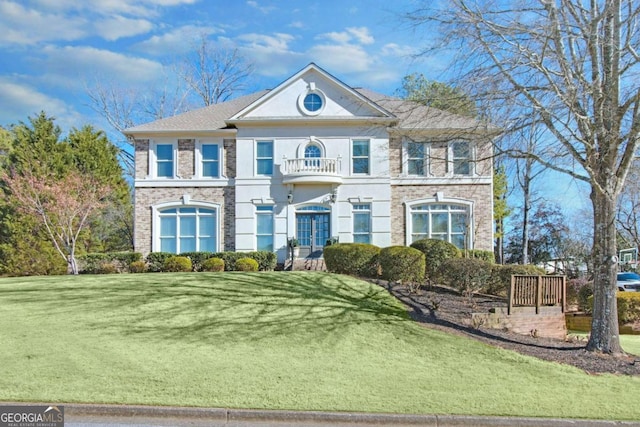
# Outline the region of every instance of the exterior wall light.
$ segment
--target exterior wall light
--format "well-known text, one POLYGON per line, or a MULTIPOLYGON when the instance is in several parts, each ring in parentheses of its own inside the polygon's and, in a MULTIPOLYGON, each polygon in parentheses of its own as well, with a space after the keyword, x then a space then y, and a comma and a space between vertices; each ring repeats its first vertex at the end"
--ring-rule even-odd
POLYGON ((292 204, 293 202, 293 192, 291 191, 290 190, 287 196, 287 198, 288 204, 292 204))

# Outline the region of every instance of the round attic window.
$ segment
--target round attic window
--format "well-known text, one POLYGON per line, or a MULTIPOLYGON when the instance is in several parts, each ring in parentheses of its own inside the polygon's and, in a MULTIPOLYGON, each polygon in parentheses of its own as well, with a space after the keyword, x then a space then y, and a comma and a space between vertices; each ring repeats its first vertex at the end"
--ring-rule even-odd
POLYGON ((321 113, 325 105, 325 99, 324 94, 320 91, 316 89, 316 90, 307 91, 300 95, 298 99, 298 105, 303 114, 311 116, 317 115, 321 113))

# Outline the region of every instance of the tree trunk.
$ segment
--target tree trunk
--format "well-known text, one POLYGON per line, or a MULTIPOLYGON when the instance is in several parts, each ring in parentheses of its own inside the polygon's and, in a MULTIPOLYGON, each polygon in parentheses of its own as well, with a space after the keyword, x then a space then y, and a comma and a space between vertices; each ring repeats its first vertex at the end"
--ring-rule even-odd
POLYGON ((618 267, 617 260, 615 216, 616 210, 615 200, 593 187, 591 196, 594 212, 594 243, 593 247, 594 281, 593 312, 591 334, 587 346, 587 350, 620 355, 623 351, 620 345, 616 294, 617 290, 616 279, 618 267))

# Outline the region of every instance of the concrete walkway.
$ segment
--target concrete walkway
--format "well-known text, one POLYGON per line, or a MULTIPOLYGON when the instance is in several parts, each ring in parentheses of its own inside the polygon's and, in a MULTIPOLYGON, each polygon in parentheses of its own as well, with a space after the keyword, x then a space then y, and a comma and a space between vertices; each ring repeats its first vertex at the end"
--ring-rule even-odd
POLYGON ((65 407, 65 427, 150 426, 170 426, 247 427, 251 426, 264 427, 290 427, 299 426, 318 427, 399 426, 419 426, 432 427, 475 426, 479 427, 506 426, 533 427, 541 426, 558 427, 591 427, 640 426, 640 421, 635 422, 538 418, 462 416, 450 415, 405 415, 387 414, 285 411, 273 410, 257 410, 209 408, 166 407, 114 405, 72 404, 59 404, 65 407))

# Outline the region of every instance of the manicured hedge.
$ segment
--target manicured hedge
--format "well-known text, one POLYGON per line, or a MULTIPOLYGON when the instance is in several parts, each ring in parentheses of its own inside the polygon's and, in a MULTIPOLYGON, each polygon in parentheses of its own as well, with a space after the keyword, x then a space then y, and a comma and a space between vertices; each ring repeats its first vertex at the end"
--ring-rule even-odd
POLYGON ((137 252, 109 252, 107 253, 92 253, 81 255, 78 258, 80 273, 87 274, 102 274, 123 273, 130 272, 129 267, 132 262, 139 261, 142 259, 142 255, 137 252))
POLYGON ((495 255, 493 251, 481 250, 475 249, 473 250, 466 250, 465 253, 465 257, 470 258, 474 258, 483 260, 489 262, 493 264, 495 263, 495 255))
POLYGON ((250 272, 258 271, 258 262, 252 258, 244 257, 236 260, 235 265, 235 271, 250 272))
POLYGON ((492 267, 492 277, 486 288, 482 291, 489 294, 506 297, 511 281, 511 275, 546 275, 545 269, 532 265, 520 265, 516 264, 504 265, 494 264, 492 267))
POLYGON ((417 249, 404 246, 392 246, 381 249, 378 257, 380 265, 381 275, 383 279, 396 282, 397 281, 408 285, 412 288, 419 286, 424 282, 425 274, 425 255, 417 249))
POLYGON ((328 271, 341 274, 347 274, 373 278, 378 276, 378 256, 380 252, 380 248, 374 245, 361 243, 337 243, 324 247, 323 255, 324 259, 328 271))
POLYGON ((163 266, 163 272, 192 272, 192 264, 191 260, 187 257, 181 256, 173 256, 165 259, 163 266))
POLYGON ((201 271, 210 272, 220 272, 224 271, 225 265, 224 261, 220 258, 212 257, 214 258, 209 258, 202 262, 201 271))
MULTIPOLYGON (((616 299, 617 297, 618 324, 622 325, 635 322, 640 320, 640 293, 634 292, 617 292, 616 299)), ((593 296, 588 297, 589 311, 592 312, 593 306, 593 296)))
MULTIPOLYGON (((211 258, 218 258, 223 260, 225 271, 234 271, 236 262, 239 258, 250 258, 255 260, 258 264, 259 271, 270 271, 274 270, 277 264, 277 257, 275 253, 267 251, 241 252, 235 252, 227 251, 225 252, 193 252, 181 253, 180 256, 188 257, 191 261, 193 271, 202 271, 204 262, 211 258)), ((146 259, 149 272, 158 272, 163 270, 163 266, 166 259, 176 255, 172 253, 160 252, 153 252, 148 255, 146 259)))
POLYGON ((484 260, 472 258, 464 258, 456 259, 452 258, 444 261, 438 271, 438 278, 439 282, 455 289, 465 296, 470 296, 485 289, 492 278, 492 264, 484 260))
POLYGON ((425 256, 425 275, 428 280, 433 281, 437 274, 440 265, 446 260, 452 258, 459 258, 461 255, 460 250, 454 245, 446 241, 434 239, 422 239, 412 243, 410 246, 422 252, 425 256))

